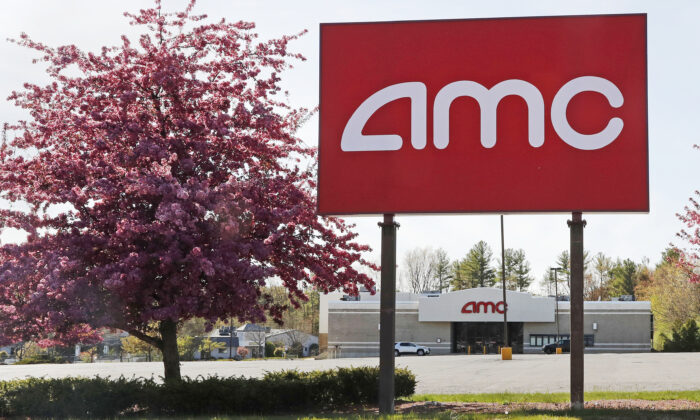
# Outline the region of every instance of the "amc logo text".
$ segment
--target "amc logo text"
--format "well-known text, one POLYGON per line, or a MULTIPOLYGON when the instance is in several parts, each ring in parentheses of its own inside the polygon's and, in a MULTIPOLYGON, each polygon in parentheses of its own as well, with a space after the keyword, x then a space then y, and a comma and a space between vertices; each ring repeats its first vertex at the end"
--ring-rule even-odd
POLYGON ((489 313, 489 307, 492 313, 498 313, 503 314, 508 305, 502 301, 496 303, 492 302, 488 302, 480 301, 476 302, 474 301, 470 301, 465 304, 462 308, 460 313, 483 313, 489 313))
MULTIPOLYGON (((433 142, 437 149, 445 149, 449 143, 449 111, 453 100, 464 96, 476 99, 481 109, 481 145, 486 148, 493 148, 496 143, 497 110, 499 102, 506 96, 515 95, 525 100, 529 114, 529 144, 535 148, 544 145, 544 101, 540 90, 532 84, 523 80, 513 79, 501 82, 489 89, 473 81, 459 81, 448 84, 439 91, 434 102, 433 142)), ((426 116, 427 90, 425 84, 418 82, 408 82, 389 86, 373 94, 362 103, 349 120, 342 135, 341 145, 342 151, 378 151, 399 150, 402 146, 402 138, 397 135, 362 135, 365 123, 377 110, 389 102, 406 97, 411 99, 411 144, 416 149, 423 149, 426 145, 426 134, 427 120, 426 116)), ((582 76, 569 81, 555 95, 551 109, 551 120, 555 130, 561 139, 572 147, 583 150, 594 150, 602 148, 613 142, 620 134, 624 124, 621 118, 612 118, 603 130, 594 134, 582 134, 571 127, 566 116, 568 104, 579 93, 588 91, 602 94, 613 108, 619 108, 624 102, 623 95, 616 85, 604 78, 592 76, 582 76)))

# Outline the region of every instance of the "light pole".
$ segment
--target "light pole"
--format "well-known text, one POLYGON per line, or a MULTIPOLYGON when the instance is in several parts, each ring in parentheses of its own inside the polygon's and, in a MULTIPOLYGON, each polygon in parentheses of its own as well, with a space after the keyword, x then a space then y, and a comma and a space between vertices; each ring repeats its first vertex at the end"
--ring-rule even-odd
POLYGON ((560 267, 556 267, 554 268, 550 268, 550 272, 554 270, 555 282, 555 301, 556 321, 557 333, 556 340, 558 344, 560 331, 559 325, 559 321, 558 298, 558 272, 563 269, 560 267))

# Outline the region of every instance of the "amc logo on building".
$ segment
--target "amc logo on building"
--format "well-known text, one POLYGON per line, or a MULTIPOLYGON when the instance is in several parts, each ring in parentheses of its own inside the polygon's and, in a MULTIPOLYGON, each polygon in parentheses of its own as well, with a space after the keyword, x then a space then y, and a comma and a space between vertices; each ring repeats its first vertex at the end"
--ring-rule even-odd
POLYGON ((501 301, 495 303, 491 301, 469 301, 462 307, 461 312, 466 314, 477 313, 489 313, 489 308, 492 313, 498 313, 503 314, 508 305, 505 302, 501 301))

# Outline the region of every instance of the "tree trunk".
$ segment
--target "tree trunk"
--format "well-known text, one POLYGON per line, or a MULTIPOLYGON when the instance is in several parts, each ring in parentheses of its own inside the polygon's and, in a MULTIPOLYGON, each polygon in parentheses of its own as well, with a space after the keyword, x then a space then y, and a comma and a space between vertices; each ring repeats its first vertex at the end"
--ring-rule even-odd
POLYGON ((166 320, 160 321, 159 328, 162 341, 162 346, 161 350, 163 357, 165 382, 177 382, 181 380, 179 355, 177 345, 177 324, 173 321, 168 319, 166 320))

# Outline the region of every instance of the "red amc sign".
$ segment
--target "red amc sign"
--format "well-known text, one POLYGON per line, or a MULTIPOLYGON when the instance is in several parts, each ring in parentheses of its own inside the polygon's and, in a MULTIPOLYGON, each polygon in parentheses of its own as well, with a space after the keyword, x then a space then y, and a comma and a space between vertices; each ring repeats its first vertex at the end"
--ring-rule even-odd
POLYGON ((498 313, 503 314, 506 308, 507 310, 507 305, 504 301, 500 301, 496 303, 492 302, 480 301, 469 301, 461 308, 461 313, 471 314, 469 313, 481 313, 483 309, 483 313, 488 313, 490 308, 492 313, 498 313))
POLYGON ((431 21, 321 24, 320 147, 318 198, 319 214, 545 212, 598 211, 648 212, 646 14, 431 21))

